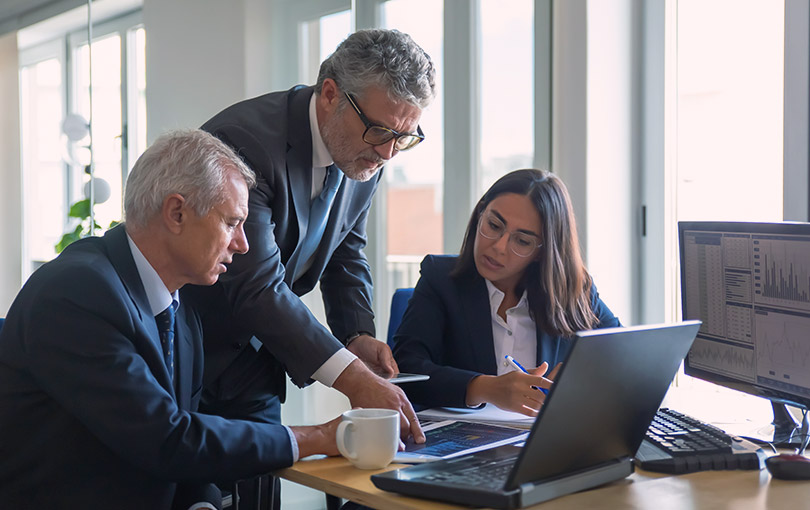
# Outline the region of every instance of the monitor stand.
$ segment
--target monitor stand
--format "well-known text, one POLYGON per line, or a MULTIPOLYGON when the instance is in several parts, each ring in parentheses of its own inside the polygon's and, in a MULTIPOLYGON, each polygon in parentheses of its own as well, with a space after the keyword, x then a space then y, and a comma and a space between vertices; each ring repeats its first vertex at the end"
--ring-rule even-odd
POLYGON ((786 448, 801 448, 803 441, 807 436, 808 432, 808 419, 806 413, 801 425, 795 421, 794 416, 788 411, 786 403, 771 401, 774 417, 773 421, 774 429, 772 444, 777 447, 786 448))

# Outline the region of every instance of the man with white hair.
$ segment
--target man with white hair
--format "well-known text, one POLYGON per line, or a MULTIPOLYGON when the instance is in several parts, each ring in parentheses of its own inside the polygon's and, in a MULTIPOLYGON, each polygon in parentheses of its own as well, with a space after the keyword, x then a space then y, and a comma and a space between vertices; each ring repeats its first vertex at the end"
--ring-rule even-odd
POLYGON ((320 426, 294 427, 225 419, 196 412, 202 388, 203 356, 200 317, 177 294, 183 284, 212 285, 223 275, 234 256, 249 251, 243 227, 248 211, 248 191, 255 183, 254 174, 226 145, 209 134, 198 130, 164 134, 141 156, 129 175, 125 197, 126 221, 103 236, 76 241, 31 276, 12 304, 0 335, 0 497, 3 507, 18 509, 66 508, 145 509, 219 509, 221 496, 210 480, 246 478, 293 464, 299 457, 319 453, 336 455, 335 435, 338 419, 320 426))

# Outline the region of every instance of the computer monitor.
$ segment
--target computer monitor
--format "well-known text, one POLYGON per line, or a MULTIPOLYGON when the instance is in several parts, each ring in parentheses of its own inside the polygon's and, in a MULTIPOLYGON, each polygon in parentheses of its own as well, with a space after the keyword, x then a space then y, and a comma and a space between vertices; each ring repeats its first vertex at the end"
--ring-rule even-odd
POLYGON ((810 409, 810 223, 785 222, 771 223, 728 222, 679 222, 679 235, 682 309, 684 319, 700 319, 703 323, 685 362, 685 374, 768 399, 774 403, 776 431, 773 440, 780 444, 793 444, 801 442, 795 423, 783 404, 810 409))

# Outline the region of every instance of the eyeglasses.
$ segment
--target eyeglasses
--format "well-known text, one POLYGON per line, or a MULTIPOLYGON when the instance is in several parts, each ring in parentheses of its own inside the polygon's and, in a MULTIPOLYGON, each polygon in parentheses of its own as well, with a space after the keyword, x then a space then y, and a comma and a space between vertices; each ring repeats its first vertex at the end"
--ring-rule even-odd
MULTIPOLYGON (((522 257, 527 257, 531 256, 535 249, 543 245, 537 242, 536 236, 522 232, 510 232, 507 245, 515 255, 522 257)), ((507 233, 505 224, 491 212, 480 216, 478 227, 478 233, 483 237, 492 240, 497 240, 507 233)))
POLYGON ((425 137, 421 129, 421 127, 417 126, 417 133, 400 133, 396 131, 376 124, 372 124, 366 116, 357 105, 354 98, 350 94, 346 93, 345 95, 365 126, 366 128, 363 136, 363 140, 370 145, 376 146, 385 144, 395 138, 394 148, 398 151, 406 151, 414 147, 424 140, 425 137))

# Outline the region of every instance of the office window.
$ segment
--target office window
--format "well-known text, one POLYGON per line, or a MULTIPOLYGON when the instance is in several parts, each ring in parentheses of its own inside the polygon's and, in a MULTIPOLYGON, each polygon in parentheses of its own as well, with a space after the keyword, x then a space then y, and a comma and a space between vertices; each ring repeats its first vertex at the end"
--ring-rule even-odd
POLYGON ((764 0, 717 0, 707 2, 700 0, 678 0, 677 17, 677 220, 725 220, 758 221, 781 220, 783 211, 783 134, 784 2, 764 0))
POLYGON ((443 92, 442 82, 443 58, 443 2, 434 0, 391 0, 382 5, 382 26, 399 30, 410 35, 431 57, 437 69, 436 84, 438 93, 432 104, 423 112, 420 123, 427 139, 411 151, 398 154, 386 167, 386 216, 387 254, 386 258, 388 279, 384 292, 389 296, 395 288, 414 286, 419 277, 418 266, 425 254, 442 253, 443 229, 442 231, 444 168, 443 92))
MULTIPOLYGON (((676 15, 677 34, 676 53, 677 58, 675 144, 675 212, 668 216, 670 226, 685 220, 778 221, 783 218, 783 117, 785 6, 783 1, 753 0, 716 0, 709 2, 698 0, 678 0, 676 15)), ((767 401, 688 377, 680 377, 677 390, 668 395, 668 405, 680 408, 707 421, 723 421, 740 433, 746 433, 744 420, 757 420, 766 423, 770 420, 770 407, 767 401)), ((677 252, 669 253, 667 274, 677 274, 677 252)), ((675 316, 680 317, 680 297, 678 292, 675 316)), ((671 250, 678 250, 677 243, 671 243, 671 250)))
POLYGON ((481 52, 480 63, 481 98, 480 153, 481 168, 479 187, 481 195, 501 176, 513 170, 532 167, 534 152, 534 0, 511 0, 507 10, 499 0, 481 0, 480 7, 481 52))
POLYGON ((333 52, 336 48, 352 31, 351 10, 344 10, 336 13, 325 15, 313 20, 305 22, 299 24, 299 60, 301 67, 300 83, 314 85, 317 80, 320 63, 333 52))
POLYGON ((146 89, 145 51, 146 47, 146 33, 144 27, 138 27, 127 31, 128 45, 129 49, 127 59, 128 92, 126 96, 127 100, 128 121, 126 145, 127 161, 126 169, 131 169, 138 157, 143 153, 147 146, 146 89))
MULTIPOLYGON (((78 221, 68 217, 69 206, 87 197, 89 191, 87 169, 90 162, 90 135, 78 141, 70 141, 62 131, 62 124, 67 114, 76 114, 92 122, 92 156, 96 177, 104 183, 96 185, 96 199, 109 195, 94 208, 97 223, 102 227, 100 234, 114 221, 122 220, 123 187, 128 170, 146 147, 145 60, 145 33, 137 13, 94 24, 92 51, 92 118, 90 110, 90 56, 86 28, 77 28, 52 34, 51 42, 31 44, 20 49, 22 152, 25 220, 23 258, 26 275, 56 255, 55 246, 64 233, 75 229, 78 221)), ((42 37, 42 28, 34 29, 27 35, 23 30, 20 39, 31 40, 42 37)), ((61 26, 57 21, 51 26, 61 26)))
MULTIPOLYGON (((25 197, 24 204, 24 232, 28 234, 23 249, 23 259, 30 262, 48 260, 55 255, 54 245, 62 235, 66 220, 65 214, 67 197, 64 192, 66 177, 64 159, 72 157, 65 146, 61 129, 61 123, 64 104, 63 60, 60 56, 61 45, 56 44, 53 51, 47 52, 52 56, 26 64, 21 58, 20 81, 21 110, 21 130, 23 186, 25 197)), ((29 265, 25 270, 30 273, 34 268, 29 265)))
MULTIPOLYGON (((97 193, 101 195, 100 187, 109 187, 109 197, 105 200, 98 196, 94 212, 97 223, 103 228, 108 227, 111 221, 122 219, 123 178, 122 165, 122 128, 121 65, 121 36, 116 33, 94 41, 92 47, 93 68, 92 73, 92 117, 90 113, 89 62, 90 57, 88 43, 81 44, 73 50, 76 87, 73 107, 73 111, 82 115, 86 119, 92 119, 92 150, 97 193)), ((76 187, 71 195, 77 199, 85 196, 85 184, 90 181, 80 170, 74 174, 74 180, 72 184, 76 187)))

